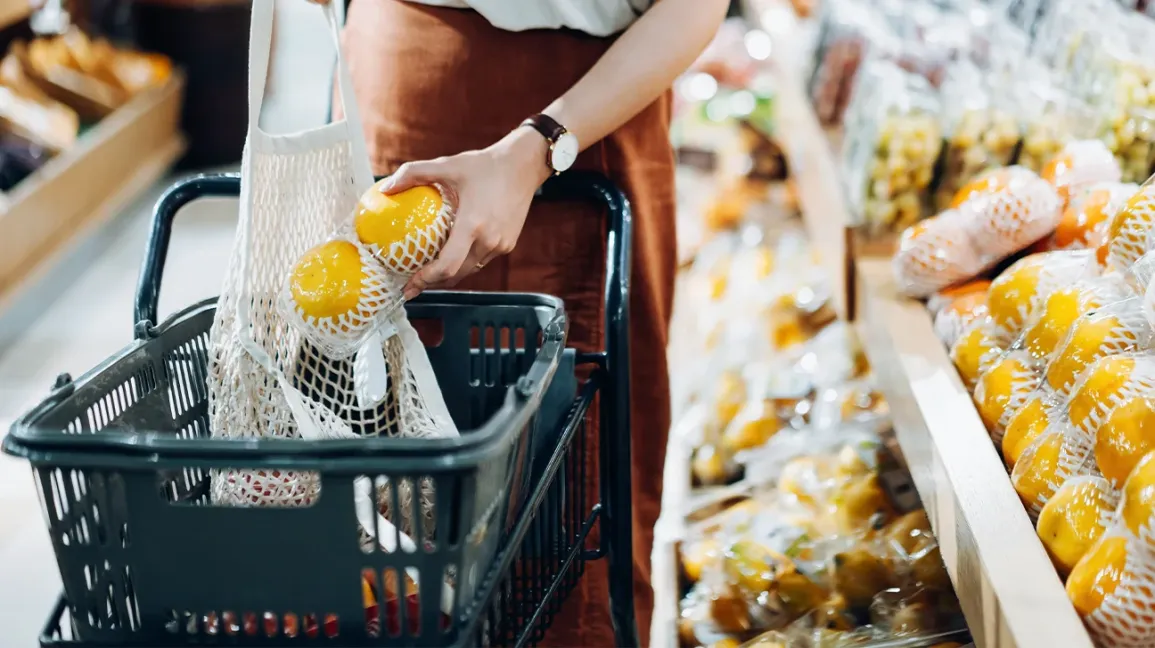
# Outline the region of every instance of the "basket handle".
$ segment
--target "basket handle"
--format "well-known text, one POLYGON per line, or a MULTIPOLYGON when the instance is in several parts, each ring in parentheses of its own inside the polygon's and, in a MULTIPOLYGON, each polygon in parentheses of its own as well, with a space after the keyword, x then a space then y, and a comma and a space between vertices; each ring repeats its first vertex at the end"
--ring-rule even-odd
POLYGON ((172 233, 173 222, 177 213, 190 202, 203 197, 240 197, 240 174, 207 174, 192 177, 174 184, 164 193, 155 206, 150 233, 139 277, 134 307, 134 327, 138 338, 148 334, 150 329, 158 323, 158 307, 162 278, 172 233))

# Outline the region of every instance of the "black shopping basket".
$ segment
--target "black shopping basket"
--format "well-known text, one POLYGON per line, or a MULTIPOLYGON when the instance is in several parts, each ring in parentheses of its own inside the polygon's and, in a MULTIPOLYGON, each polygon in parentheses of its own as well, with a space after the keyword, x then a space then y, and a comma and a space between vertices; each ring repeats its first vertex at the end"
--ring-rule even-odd
POLYGON ((441 329, 426 348, 462 438, 433 440, 378 438, 316 442, 276 439, 241 440, 210 438, 207 414, 206 363, 215 300, 201 301, 155 326, 160 287, 174 216, 196 198, 238 196, 241 183, 236 175, 200 176, 175 185, 158 203, 137 293, 134 343, 77 380, 62 374, 49 397, 18 421, 2 446, 5 452, 30 460, 66 591, 40 640, 42 646, 526 646, 539 642, 590 560, 609 559, 610 607, 618 646, 637 645, 633 600, 629 461, 628 310, 631 216, 625 196, 600 175, 572 173, 545 183, 539 201, 589 200, 603 205, 609 216, 605 295, 607 344, 599 354, 565 349, 565 307, 556 297, 522 294, 430 293, 407 305, 408 316, 441 329), (398 511, 397 486, 423 489, 435 502, 432 529, 414 511, 413 541, 386 549, 359 541, 354 501, 355 481, 364 477, 391 485, 390 516, 398 511), (308 507, 227 508, 213 505, 208 493, 214 470, 311 471, 322 480, 321 495, 308 507), (596 399, 600 419, 599 494, 585 490, 587 429, 596 399))

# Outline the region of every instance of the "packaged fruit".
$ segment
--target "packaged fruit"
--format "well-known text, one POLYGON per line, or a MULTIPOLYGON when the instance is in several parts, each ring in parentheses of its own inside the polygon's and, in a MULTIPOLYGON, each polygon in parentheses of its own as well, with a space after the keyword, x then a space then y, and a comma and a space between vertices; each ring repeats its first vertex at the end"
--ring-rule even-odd
POLYGON ((1145 254, 1151 250, 1151 237, 1155 227, 1155 183, 1147 181, 1135 192, 1113 216, 1108 227, 1106 245, 1106 268, 1122 272, 1128 269, 1145 254))
POLYGON ((389 196, 382 191, 388 180, 381 180, 360 197, 354 216, 353 224, 357 237, 390 271, 410 276, 435 259, 447 239, 453 220, 452 204, 443 187, 428 185, 414 187, 389 196))
POLYGON ((934 320, 934 327, 936 335, 946 346, 951 346, 969 327, 974 322, 986 319, 990 315, 987 306, 987 296, 985 292, 974 292, 953 300, 950 304, 938 311, 934 320))
POLYGON ((1052 249, 1096 249, 1106 240, 1108 227, 1112 217, 1138 189, 1138 185, 1113 182, 1095 184, 1073 193, 1051 240, 1052 249))
POLYGON ((1020 78, 1025 78, 1018 86, 1018 105, 1022 112, 1023 132, 1022 145, 1017 159, 1018 164, 1037 173, 1042 172, 1047 163, 1055 157, 1072 137, 1077 121, 1070 113, 1071 99, 1060 83, 1056 82, 1045 70, 1039 69, 1037 74, 1023 74, 1020 78))
POLYGON ((1046 165, 1040 173, 1041 177, 1052 185, 1058 192, 1065 204, 1073 194, 1090 186, 1101 183, 1120 183, 1121 173, 1118 163, 1110 151, 1101 141, 1094 139, 1069 141, 1046 165))
POLYGON ((1002 168, 993 169, 980 173, 959 188, 954 194, 949 205, 949 209, 957 209, 970 199, 979 197, 1004 190, 1013 183, 1032 176, 1033 172, 1025 167, 1016 165, 1002 168))
POLYGON ((1124 483, 1121 495, 1120 517, 1128 532, 1140 539, 1150 548, 1155 549, 1155 452, 1148 452, 1134 467, 1124 483))
POLYGON ((961 333, 950 349, 950 356, 964 384, 969 389, 973 389, 980 376, 996 362, 1005 352, 993 324, 987 321, 980 320, 973 323, 961 333))
POLYGON ((1047 182, 1037 176, 1022 174, 1010 180, 1004 188, 968 199, 959 209, 971 225, 971 239, 974 246, 989 257, 1000 259, 1020 250, 1050 234, 1059 222, 1063 203, 1057 191, 1047 182))
POLYGON ((902 293, 915 297, 927 297, 949 286, 974 277, 981 271, 983 266, 981 258, 970 243, 967 220, 960 210, 949 210, 905 229, 900 239, 897 251, 892 262, 897 283, 902 293))
POLYGON ((988 296, 988 309, 995 329, 1007 345, 1019 337, 1025 326, 1032 321, 1050 294, 1057 289, 1096 275, 1098 271, 1098 265, 1092 252, 1086 251, 1063 251, 1032 254, 1017 261, 999 275, 992 283, 988 296))
POLYGON ((859 88, 870 88, 855 94, 859 117, 846 141, 843 163, 851 207, 872 234, 904 229, 924 217, 929 206, 929 189, 941 146, 941 130, 938 120, 939 105, 931 88, 921 76, 908 73, 889 61, 876 60, 864 67, 859 88))
POLYGON ((1033 319, 1028 325, 1019 343, 1037 362, 1045 363, 1050 360, 1079 317, 1090 312, 1125 300, 1132 292, 1121 275, 1105 275, 1058 288, 1049 294, 1033 319))
POLYGON ((1081 373, 1096 360, 1107 356, 1133 352, 1148 348, 1152 342, 1152 329, 1144 314, 1141 297, 1131 297, 1090 311, 1079 316, 1071 327, 1064 340, 1058 347, 1046 370, 1046 380, 1049 387, 1061 396, 1067 396, 1081 373))
POLYGON ((1118 497, 1106 480, 1101 477, 1087 475, 1072 478, 1065 482, 1046 503, 1039 514, 1036 527, 1039 537, 1061 577, 1065 578, 1077 563, 1112 524, 1118 497))
POLYGON ((1011 418, 1026 402, 1029 397, 1041 385, 1041 375, 1034 367, 1033 361, 1028 354, 1019 350, 1011 350, 994 362, 977 380, 973 397, 985 425, 996 445, 1001 444, 1004 431, 1011 418))
POLYGON ((1155 447, 1155 373, 1155 356, 1143 354, 1121 354, 1101 358, 1088 367, 1075 386, 1068 407, 1071 422, 1094 441, 1094 453, 1098 469, 1114 486, 1119 487, 1144 454, 1155 447))
POLYGON ((1120 526, 1116 526, 1106 532, 1076 564, 1066 581, 1067 594, 1098 645, 1137 648, 1155 645, 1155 625, 1150 620, 1155 584, 1155 558, 1149 549, 1120 526))
POLYGON ((779 418, 776 402, 767 399, 757 398, 745 403, 728 425, 722 435, 722 447, 732 455, 740 452, 757 448, 768 442, 783 426, 779 418))
POLYGON ((291 274, 290 287, 294 302, 304 315, 310 318, 339 320, 352 314, 359 308, 363 296, 366 273, 358 248, 348 241, 338 240, 322 244, 308 251, 295 265, 291 274))
POLYGON ((1013 113, 1000 105, 977 66, 966 59, 950 65, 942 89, 944 130, 947 134, 943 157, 944 169, 935 194, 935 207, 939 210, 958 207, 957 198, 961 190, 990 170, 1009 166, 1020 139, 1019 125, 1013 113))
POLYGON ((946 288, 930 297, 927 302, 927 308, 931 313, 936 315, 943 309, 955 301, 977 293, 985 296, 988 292, 991 284, 989 280, 982 279, 972 281, 946 288))
POLYGON ((1065 419, 1066 414, 1062 405, 1055 395, 1045 384, 1027 397, 1023 405, 1011 415, 1006 426, 1001 444, 1002 454, 1007 467, 1012 469, 1025 450, 1053 424, 1065 419))
POLYGON ((1065 420, 1059 420, 1054 422, 1022 452, 1011 473, 1012 484, 1033 519, 1064 483, 1076 476, 1095 474, 1091 438, 1065 420))

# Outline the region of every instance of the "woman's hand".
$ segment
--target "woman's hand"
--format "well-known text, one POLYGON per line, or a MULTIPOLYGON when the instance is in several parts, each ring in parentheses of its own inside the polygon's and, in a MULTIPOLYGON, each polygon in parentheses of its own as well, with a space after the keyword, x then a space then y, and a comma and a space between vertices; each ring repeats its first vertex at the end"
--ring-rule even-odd
POLYGON ((486 148, 428 161, 405 163, 381 189, 389 195, 415 186, 438 183, 448 188, 455 196, 455 218, 449 237, 437 258, 412 277, 404 289, 405 299, 411 299, 425 290, 452 287, 496 258, 513 250, 523 228, 534 193, 550 174, 546 162, 547 142, 541 135, 529 128, 518 128, 496 144, 486 148))

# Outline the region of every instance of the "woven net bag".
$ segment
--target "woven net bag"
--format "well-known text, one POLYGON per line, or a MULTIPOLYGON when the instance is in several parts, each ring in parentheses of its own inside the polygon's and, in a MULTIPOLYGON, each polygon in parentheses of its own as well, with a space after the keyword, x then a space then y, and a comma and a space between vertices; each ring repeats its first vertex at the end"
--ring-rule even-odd
MULTIPOLYGON (((209 405, 212 434, 219 437, 323 440, 381 436, 429 438, 457 435, 421 341, 405 317, 401 294, 407 275, 390 270, 372 248, 359 243, 350 225, 360 196, 374 183, 347 67, 338 50, 339 83, 346 120, 288 136, 274 136, 259 130, 258 123, 268 71, 274 8, 274 0, 256 0, 253 4, 250 50, 249 133, 242 161, 240 219, 228 270, 210 334, 209 405), (347 315, 321 320, 303 318, 286 299, 286 282, 299 260, 318 244, 352 245, 361 268, 360 298, 347 315)), ((411 544, 413 499, 420 496, 425 541, 433 536, 434 520, 429 485, 419 480, 398 485, 362 478, 356 483, 357 515, 363 542, 372 542, 377 528, 382 530, 380 542, 389 552, 398 543, 411 544), (398 488, 400 530, 387 521, 394 486, 398 488)), ((307 506, 319 497, 320 482, 316 473, 272 470, 223 470, 213 475, 212 496, 215 503, 236 506, 307 506)), ((328 5, 324 10, 335 45, 339 42, 336 10, 328 5)), ((448 217, 438 225, 447 232, 448 217)))

